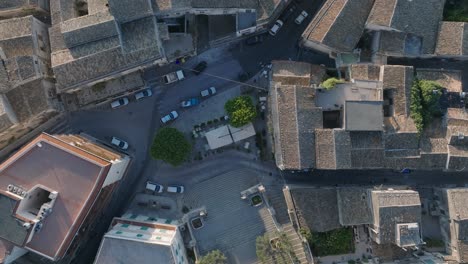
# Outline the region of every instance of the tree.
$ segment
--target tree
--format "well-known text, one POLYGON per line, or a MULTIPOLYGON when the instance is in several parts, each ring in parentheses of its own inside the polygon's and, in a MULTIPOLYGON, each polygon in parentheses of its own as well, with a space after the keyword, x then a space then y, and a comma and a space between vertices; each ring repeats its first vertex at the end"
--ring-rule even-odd
POLYGON ((225 109, 229 116, 230 120, 230 124, 234 127, 240 127, 245 125, 254 120, 257 115, 257 112, 255 107, 250 96, 243 95, 245 96, 240 96, 233 99, 227 101, 225 105, 225 109))
POLYGON ((181 132, 174 128, 167 127, 159 130, 155 136, 150 150, 150 153, 153 158, 156 159, 162 160, 174 166, 177 166, 184 162, 188 156, 191 150, 191 146, 184 136, 181 132))
POLYGON ((421 133, 426 125, 430 124, 434 117, 441 116, 442 113, 439 101, 442 94, 442 87, 437 83, 433 81, 423 80, 418 80, 416 79, 413 83, 410 93, 410 112, 419 133, 421 133))
POLYGON ((344 83, 344 81, 336 78, 334 77, 330 77, 332 78, 329 78, 323 82, 322 83, 322 87, 326 89, 326 90, 330 90, 334 88, 337 84, 344 83))
POLYGON ((227 263, 227 259, 223 253, 219 250, 212 250, 214 251, 210 251, 209 253, 199 259, 198 264, 225 264, 227 263))
POLYGON ((256 238, 256 253, 259 261, 263 264, 269 264, 273 263, 278 264, 285 264, 290 263, 293 259, 293 263, 297 263, 297 258, 293 250, 292 245, 286 234, 278 232, 274 238, 272 239, 269 238, 268 234, 265 234, 256 238))

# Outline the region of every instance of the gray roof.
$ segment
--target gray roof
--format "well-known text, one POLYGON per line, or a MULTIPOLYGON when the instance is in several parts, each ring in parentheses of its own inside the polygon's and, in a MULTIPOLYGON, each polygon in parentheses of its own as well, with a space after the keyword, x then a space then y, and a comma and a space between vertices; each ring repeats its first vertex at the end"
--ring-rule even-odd
POLYGON ((0 10, 3 9, 17 8, 25 5, 30 1, 28 0, 2 0, 0 3, 0 10))
POLYGON ((361 188, 347 187, 345 188, 338 188, 337 192, 338 198, 339 217, 341 225, 346 226, 351 226, 365 224, 371 224, 373 219, 372 220, 372 215, 370 201, 368 194, 367 189, 361 188))
POLYGON ((296 213, 299 219, 299 224, 301 228, 306 227, 315 232, 323 232, 332 230, 340 227, 337 203, 337 193, 335 188, 294 188, 290 190, 294 203, 296 213))
POLYGON ((257 8, 259 1, 257 0, 192 0, 192 7, 197 8, 244 8, 253 9, 257 8))
POLYGON ((386 133, 384 137, 385 139, 385 147, 386 151, 392 150, 411 149, 419 149, 419 137, 418 133, 414 132, 401 132, 397 133, 386 133))
POLYGON ((423 42, 423 46, 422 50, 424 54, 432 54, 435 48, 435 44, 439 23, 442 19, 442 16, 445 0, 433 0, 429 4, 427 0, 414 0, 410 1, 404 0, 376 0, 366 24, 388 27, 422 37, 423 42))
POLYGON ((437 55, 441 55, 464 56, 468 55, 468 23, 458 22, 441 22, 440 24, 437 41, 435 53, 437 55))
POLYGON ((6 104, 8 104, 9 103, 5 97, 3 96, 5 95, 0 95, 0 132, 2 132, 11 127, 13 124, 7 112, 6 104))
POLYGON ((379 81, 380 79, 380 69, 381 69, 380 65, 372 64, 354 64, 350 66, 350 77, 351 79, 360 80, 364 80, 379 81))
POLYGON ((344 109, 345 121, 344 119, 345 126, 346 131, 379 131, 383 130, 383 101, 346 101, 344 109))
POLYGON ((377 228, 380 235, 380 244, 395 243, 396 235, 396 225, 399 224, 416 223, 421 224, 421 203, 419 198, 419 194, 415 191, 403 190, 386 190, 382 191, 374 190, 371 193, 372 204, 374 217, 374 227, 377 228))
POLYGON ((410 91, 413 81, 413 66, 388 65, 383 65, 383 89, 393 89, 393 100, 394 112, 396 116, 400 115, 409 116, 410 112, 410 91))
POLYGON ((36 79, 20 85, 9 91, 5 94, 19 122, 25 121, 38 114, 51 108, 47 100, 47 92, 44 87, 42 83, 42 79, 36 79))
POLYGON ((151 2, 146 0, 130 1, 126 0, 122 1, 113 0, 109 2, 110 12, 104 8, 100 7, 102 0, 93 0, 92 7, 92 12, 85 16, 77 17, 69 12, 73 13, 74 7, 61 0, 50 4, 54 25, 49 29, 52 53, 51 59, 52 63, 52 68, 56 77, 58 90, 63 91, 81 84, 97 81, 102 78, 140 65, 149 64, 162 57, 156 21, 152 9, 151 2))
POLYGON ((100 249, 96 257, 95 264, 120 263, 136 263, 147 264, 154 263, 156 259, 160 263, 173 263, 172 253, 171 252, 171 247, 152 243, 144 243, 136 241, 109 237, 110 236, 105 236, 101 244, 100 249))
POLYGON ((350 153, 351 143, 349 132, 345 131, 341 129, 316 129, 316 136, 315 140, 316 144, 316 156, 317 168, 322 169, 347 169, 351 168, 351 157, 350 153))
POLYGON ((23 245, 28 234, 28 230, 22 227, 23 222, 22 222, 13 216, 14 212, 14 209, 16 205, 17 201, 12 199, 1 193, 0 194, 0 238, 4 239, 13 243, 21 246, 23 245))
POLYGON ((15 18, 3 20, 0 20, 0 39, 4 39, 15 38, 25 36, 32 35, 32 22, 33 16, 27 16, 25 17, 15 18))
POLYGON ((117 21, 122 22, 132 21, 133 20, 148 16, 153 14, 153 10, 152 8, 151 1, 145 0, 109 0, 109 9, 110 11, 117 21))
POLYGON ((315 142, 314 129, 322 127, 322 109, 314 106, 313 99, 315 95, 315 91, 312 87, 289 86, 280 85, 273 88, 272 99, 273 111, 272 109, 273 126, 275 134, 275 155, 277 166, 283 169, 303 169, 315 167, 315 142))
POLYGON ((384 54, 390 56, 417 56, 421 54, 423 46, 423 41, 422 37, 410 33, 395 31, 381 31, 380 38, 379 53, 384 54))
POLYGON ((68 20, 60 24, 64 40, 68 48, 71 48, 83 44, 118 35, 117 26, 113 18, 109 12, 102 12, 80 17, 74 19, 68 20))
POLYGON ((448 209, 448 213, 450 218, 456 220, 468 220, 468 208, 466 205, 466 201, 468 201, 468 188, 448 188, 450 189, 446 189, 447 197, 448 209))
POLYGON ((303 39, 322 44, 340 52, 350 52, 354 49, 360 38, 363 32, 365 23, 373 4, 374 0, 363 0, 359 1, 349 0, 327 0, 314 18, 308 26, 302 35, 303 39))

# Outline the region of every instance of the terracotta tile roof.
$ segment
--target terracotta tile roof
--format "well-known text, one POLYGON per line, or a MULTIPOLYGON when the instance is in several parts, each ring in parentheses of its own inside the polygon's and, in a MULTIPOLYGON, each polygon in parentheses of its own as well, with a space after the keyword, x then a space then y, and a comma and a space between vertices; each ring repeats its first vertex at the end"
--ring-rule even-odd
POLYGON ((364 0, 360 1, 346 0, 327 0, 301 36, 306 40, 322 44, 340 52, 350 52, 354 49, 360 38, 363 32, 365 23, 373 4, 374 0, 364 0))
POLYGON ((441 22, 440 24, 437 41, 435 53, 437 55, 462 56, 468 55, 468 23, 458 22, 441 22))

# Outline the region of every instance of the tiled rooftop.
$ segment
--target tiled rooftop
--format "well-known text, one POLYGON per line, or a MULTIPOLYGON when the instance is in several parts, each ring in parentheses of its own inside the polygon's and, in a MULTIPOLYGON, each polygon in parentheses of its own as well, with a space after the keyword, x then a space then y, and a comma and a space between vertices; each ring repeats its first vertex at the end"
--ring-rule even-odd
POLYGON ((325 45, 335 50, 342 52, 350 52, 354 49, 360 38, 363 32, 365 23, 373 4, 374 0, 364 0, 360 1, 346 0, 327 0, 304 32, 302 36, 304 39, 325 45))
POLYGON ((440 24, 437 41, 435 53, 437 55, 446 55, 451 56, 468 55, 468 23, 458 22, 441 22, 440 24))
POLYGON ((301 228, 308 228, 314 232, 323 232, 335 229, 340 227, 338 214, 337 193, 335 188, 294 188, 290 191, 294 202, 296 213, 299 219, 299 224, 301 228))
POLYGON ((372 218, 371 207, 367 189, 359 188, 348 187, 346 188, 338 188, 337 192, 338 196, 338 204, 340 220, 340 223, 345 226, 352 226, 364 224, 371 224, 373 219, 372 218))
POLYGON ((375 3, 367 21, 368 25, 384 26, 422 37, 423 43, 422 52, 425 54, 430 54, 434 53, 439 23, 442 19, 442 16, 445 0, 433 0, 430 4, 425 0, 415 0, 411 1, 403 0, 375 0, 375 3))

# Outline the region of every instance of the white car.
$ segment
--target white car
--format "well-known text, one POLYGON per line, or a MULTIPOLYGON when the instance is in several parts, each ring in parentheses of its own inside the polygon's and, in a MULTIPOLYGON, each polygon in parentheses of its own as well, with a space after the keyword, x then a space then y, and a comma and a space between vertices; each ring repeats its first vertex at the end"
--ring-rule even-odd
POLYGON ((129 146, 129 144, 127 142, 116 137, 112 137, 111 144, 116 146, 123 150, 127 150, 129 146))
POLYGON ((202 97, 206 97, 216 94, 216 89, 215 87, 211 87, 205 90, 201 91, 201 93, 200 93, 202 97))
POLYGON ((299 15, 295 20, 295 23, 299 25, 303 22, 303 21, 308 15, 308 14, 306 11, 302 11, 299 15))
POLYGON ((165 188, 161 185, 150 181, 147 181, 146 185, 146 189, 149 191, 155 192, 158 193, 162 193, 164 189, 165 188))
POLYGON ((165 116, 161 118, 161 122, 164 124, 165 124, 170 121, 174 120, 178 117, 178 113, 175 111, 173 111, 171 112, 165 116))
POLYGON ((270 29, 269 34, 273 36, 275 36, 279 30, 283 25, 284 24, 281 20, 277 20, 274 24, 272 28, 270 29))
POLYGON ((168 186, 167 188, 167 192, 172 193, 184 193, 184 186, 179 186, 173 185, 175 186, 168 186))
POLYGON ((135 98, 136 100, 140 100, 144 98, 152 96, 152 93, 151 89, 146 89, 144 90, 139 92, 135 94, 135 98))
POLYGON ((129 101, 127 97, 122 97, 124 98, 119 98, 118 100, 111 102, 111 106, 113 109, 121 107, 126 105, 130 102, 129 101))

